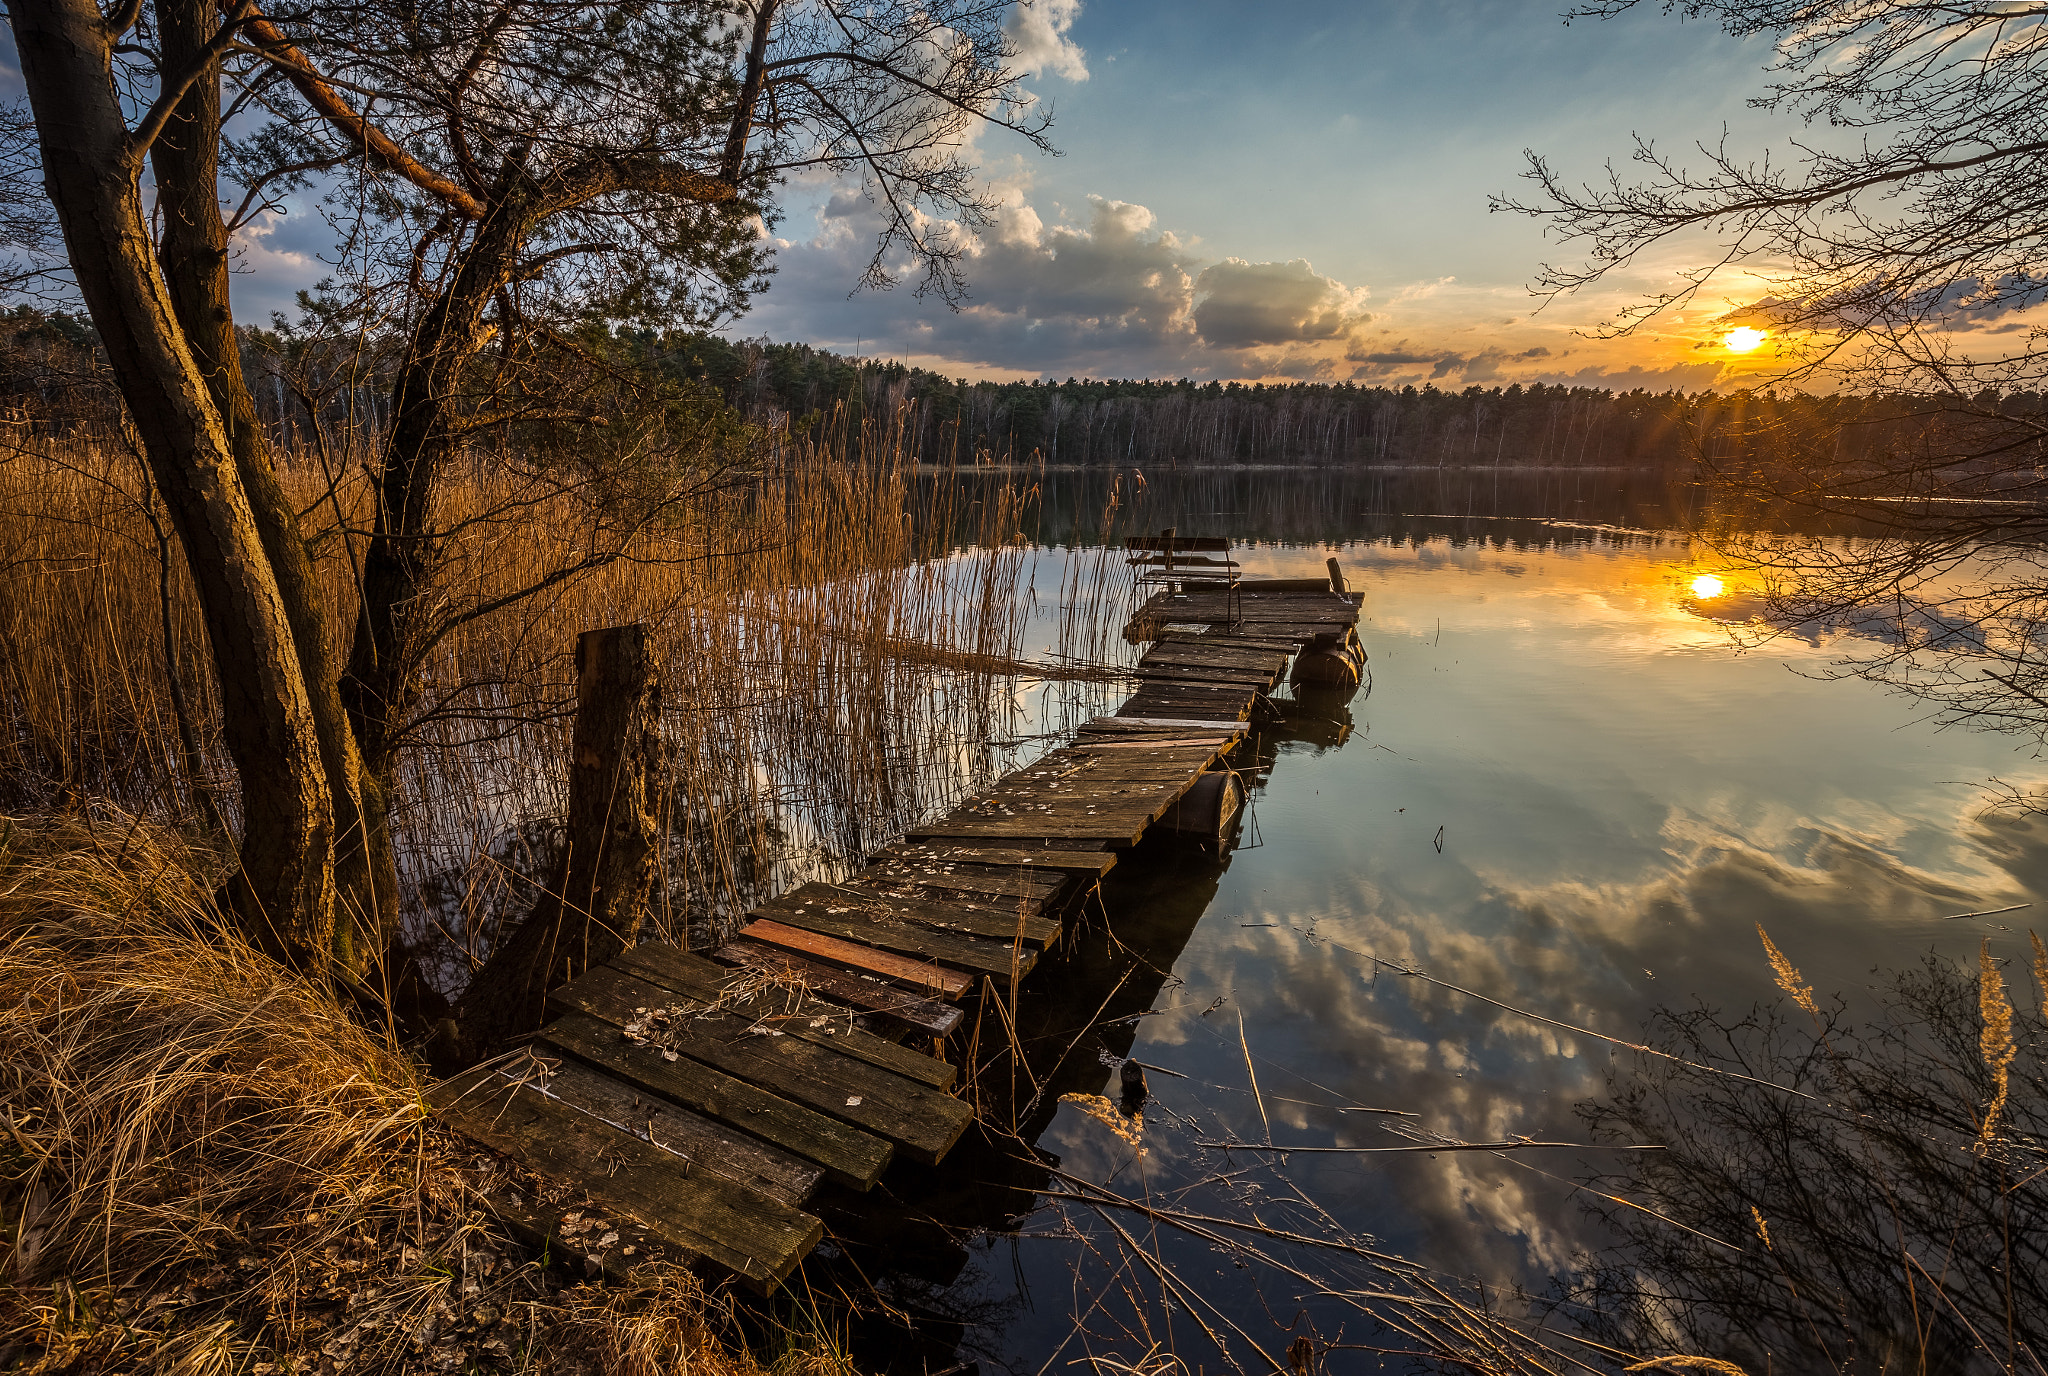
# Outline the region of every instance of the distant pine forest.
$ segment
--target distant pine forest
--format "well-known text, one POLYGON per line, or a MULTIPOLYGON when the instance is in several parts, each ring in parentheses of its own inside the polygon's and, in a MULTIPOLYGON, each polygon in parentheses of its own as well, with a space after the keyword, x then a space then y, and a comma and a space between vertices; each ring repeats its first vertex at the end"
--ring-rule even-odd
MULTIPOLYGON (((970 381, 895 362, 851 357, 804 345, 728 339, 709 332, 595 331, 583 343, 624 370, 713 391, 749 422, 805 430, 885 422, 908 427, 906 447, 932 462, 1027 462, 1085 467, 1215 466, 1669 468, 1768 445, 1853 460, 1916 435, 1951 404, 1939 398, 1742 390, 1688 393, 1534 384, 1441 390, 1433 385, 1380 386, 1325 382, 1268 383, 1094 378, 1008 382, 970 381)), ((0 406, 9 420, 53 430, 89 417, 105 420, 112 401, 90 325, 80 316, 20 307, 0 318, 0 406)), ((367 381, 378 369, 376 344, 310 344, 285 332, 244 329, 244 363, 260 414, 287 450, 311 441, 308 395, 375 438, 388 388, 335 388, 331 379, 343 371, 367 381)), ((2031 417, 2048 409, 2039 393, 1971 398, 1968 408, 2031 417)))
MULTIPOLYGON (((1689 393, 1533 384, 1441 390, 1433 385, 1392 387, 1329 382, 1261 383, 1075 378, 1064 381, 975 382, 893 362, 848 357, 805 345, 730 340, 714 335, 620 335, 650 363, 708 383, 752 418, 801 426, 856 422, 877 413, 907 417, 918 452, 934 458, 1028 461, 1089 467, 1267 465, 1353 467, 1666 468, 1772 449, 1851 459, 1909 442, 1949 405, 1941 398, 1741 390, 1689 393)), ((2048 397, 2024 392, 1971 401, 2011 416, 2048 410, 2048 397)))

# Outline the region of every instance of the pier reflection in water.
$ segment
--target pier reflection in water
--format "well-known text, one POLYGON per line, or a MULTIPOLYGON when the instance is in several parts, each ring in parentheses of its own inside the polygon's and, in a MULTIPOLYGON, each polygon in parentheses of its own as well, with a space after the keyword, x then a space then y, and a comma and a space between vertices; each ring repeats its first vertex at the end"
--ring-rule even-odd
MULTIPOLYGON (((1148 475, 1139 527, 1226 528, 1261 541, 1245 560, 1251 576, 1311 576, 1335 553, 1364 604, 1372 691, 1266 745, 1275 769, 1254 775, 1258 845, 1217 859, 1182 853, 1124 864, 1103 888, 1108 929, 1089 931, 1045 983, 1063 993, 1023 1035, 1050 1049, 1018 1137, 886 1184, 951 1239, 913 1270, 907 1246, 852 1247, 864 1273, 921 1311, 955 1314, 963 1351, 1023 1372, 1108 1352, 1133 1361, 1156 1339, 1217 1370, 1205 1324, 1251 1367, 1312 1326, 1326 1339, 1396 1345, 1336 1291, 1390 1291, 1368 1258, 1242 1231, 1206 1238, 1171 1221, 1058 1199, 1082 1180, 1139 1201, 1412 1259, 1457 1297, 1457 1277, 1540 1292, 1615 1238, 1572 1183, 1615 1163, 1594 1152, 1224 1152, 1201 1143, 1270 1141, 1301 1148, 1424 1148, 1452 1141, 1589 1141, 1574 1106, 1599 1097, 1625 1052, 1558 1023, 1633 1042, 1660 1006, 1742 1012, 1777 995, 1754 932, 1761 921, 1814 985, 1865 1017, 1929 950, 1974 967, 1979 939, 2026 969, 2026 913, 1950 922, 1950 915, 2048 900, 2048 828, 2037 818, 1986 811, 1990 779, 2039 788, 2048 770, 1999 736, 1938 730, 1907 700, 1822 674, 1849 646, 1820 634, 1744 644, 1753 591, 1676 525, 1713 518, 1685 485, 1646 475, 1265 474, 1148 475), (1062 1094, 1120 1096, 1114 1059, 1132 1053, 1150 1070, 1142 1154, 1062 1094), (1118 1223, 1192 1290, 1174 1292, 1123 1244, 1118 1223), (1060 1055, 1091 1017, 1100 1031, 1060 1055)), ((1037 652, 1054 647, 1065 570, 1091 555, 1106 476, 1047 475, 1049 546, 1036 554, 1037 652)), ((1049 726, 1063 689, 1023 694, 1049 726)))

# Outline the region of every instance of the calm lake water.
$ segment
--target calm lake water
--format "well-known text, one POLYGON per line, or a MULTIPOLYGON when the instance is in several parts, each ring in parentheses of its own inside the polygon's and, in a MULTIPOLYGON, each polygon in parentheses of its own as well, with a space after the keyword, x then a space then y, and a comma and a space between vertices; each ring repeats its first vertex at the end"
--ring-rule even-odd
MULTIPOLYGON (((1586 1152, 1229 1153, 1201 1142, 1269 1142, 1305 1149, 1587 1138, 1574 1112, 1628 1056, 1557 1022, 1633 1041, 1657 1006, 1742 1010, 1777 995, 1755 931, 1760 922, 1819 991, 1857 999, 1930 951, 1972 963, 1981 938, 2025 967, 2027 912, 1952 921, 1949 916, 2048 898, 2048 826, 1989 810, 1993 777, 2024 789, 2048 784, 2048 768, 2010 737, 1936 728, 1923 705, 1828 670, 1859 647, 1853 639, 1747 641, 1744 583, 1684 533, 1691 490, 1645 474, 1320 475, 1266 472, 1197 480, 1149 476, 1138 525, 1244 537, 1251 576, 1320 574, 1333 553, 1363 601, 1371 686, 1348 704, 1350 731, 1312 725, 1266 743, 1247 829, 1222 858, 1148 847, 1119 869, 1103 892, 1112 933, 1080 940, 1020 1032, 1058 1067, 1018 1126, 1037 1162, 981 1151, 893 1188, 952 1231, 907 1231, 877 1257, 896 1296, 996 1369, 1038 1373, 1109 1353, 1131 1362, 1157 1341, 1210 1371, 1223 1370, 1205 1328, 1250 1365, 1308 1326, 1368 1342, 1356 1292, 1385 1288, 1367 1261, 1273 1235, 1333 1237, 1417 1262, 1433 1276, 1539 1291, 1607 1240, 1572 1184, 1597 1162, 1586 1152), (1117 1096, 1117 1055, 1155 1066, 1136 1147, 1064 1094, 1117 1096), (1192 1232, 1137 1213, 1054 1199, 1085 1181, 1191 1215, 1257 1220, 1269 1233, 1192 1232), (1277 1263, 1232 1253, 1224 1235, 1260 1245, 1277 1263), (1492 1005, 1402 973, 1412 969, 1498 1002, 1492 1005), (1130 1255, 1136 1247, 1173 1269, 1174 1283, 1130 1255)), ((1097 522, 1105 478, 1049 474, 1027 653, 1055 650, 1063 579, 1097 522)), ((1053 722, 1074 689, 1026 685, 1026 725, 1053 722)))

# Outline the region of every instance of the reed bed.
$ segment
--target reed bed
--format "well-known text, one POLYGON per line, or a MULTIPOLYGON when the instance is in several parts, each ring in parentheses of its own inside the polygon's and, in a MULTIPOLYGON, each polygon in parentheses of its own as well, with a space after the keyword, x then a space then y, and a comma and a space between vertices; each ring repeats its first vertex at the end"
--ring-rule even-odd
MULTIPOLYGON (((664 680, 671 841, 655 930, 677 936, 720 923, 789 881, 841 871, 913 820, 948 805, 992 776, 1017 709, 1010 681, 1020 672, 1075 673, 1019 661, 1027 532, 1035 519, 1036 489, 1014 480, 981 481, 971 467, 919 469, 902 416, 827 430, 822 442, 770 431, 744 465, 705 473, 689 496, 612 547, 617 558, 493 615, 460 622, 431 651, 401 761, 401 803, 393 824, 414 938, 448 938, 454 984, 503 922, 524 912, 545 869, 563 797, 577 632, 633 620, 649 624, 664 680)), ((214 799, 233 812, 206 647, 191 590, 133 452, 119 434, 14 441, 0 460, 0 771, 14 810, 96 795, 151 818, 204 824, 214 799)), ((583 491, 549 486, 479 450, 450 484, 439 521, 457 533, 434 595, 447 607, 475 606, 538 583, 614 537, 583 491)), ((282 454, 281 476, 300 507, 335 628, 354 625, 356 564, 373 499, 359 443, 282 454)))

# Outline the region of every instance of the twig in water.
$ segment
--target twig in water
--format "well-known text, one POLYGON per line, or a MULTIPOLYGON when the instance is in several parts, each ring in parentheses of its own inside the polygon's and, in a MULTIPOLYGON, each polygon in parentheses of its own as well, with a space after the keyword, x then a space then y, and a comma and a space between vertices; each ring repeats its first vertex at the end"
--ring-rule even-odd
POLYGON ((1997 909, 1949 915, 1941 920, 1957 920, 2003 914, 2029 908, 2034 905, 2030 902, 1997 909))
POLYGON ((1243 1052, 1249 1080, 1265 1129, 1266 1140, 1270 1142, 1272 1137, 1269 1118, 1264 1099, 1258 1084, 1246 1037, 1243 1016, 1240 1008, 1238 1015, 1240 1034, 1240 1042, 1243 1052))
POLYGON ((1290 1154, 1360 1154, 1475 1151, 1502 1152, 1534 1148, 1570 1148, 1584 1150, 1648 1151, 1668 1149, 1664 1144, 1635 1144, 1619 1145, 1513 1140, 1488 1143, 1471 1143, 1461 1142, 1372 1147, 1319 1146, 1287 1146, 1270 1143, 1249 1143, 1233 1141, 1197 1140, 1196 1146, 1216 1149, 1269 1151, 1290 1154))

